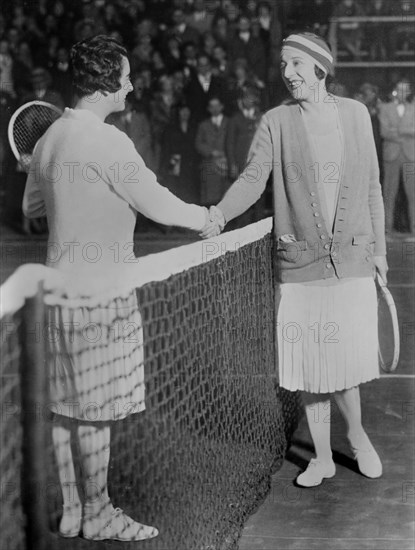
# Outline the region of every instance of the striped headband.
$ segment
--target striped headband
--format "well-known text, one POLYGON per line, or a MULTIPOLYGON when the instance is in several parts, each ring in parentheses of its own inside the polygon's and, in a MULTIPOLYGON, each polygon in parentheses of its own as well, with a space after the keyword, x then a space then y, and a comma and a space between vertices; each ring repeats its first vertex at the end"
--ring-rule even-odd
POLYGON ((283 41, 283 47, 291 47, 299 50, 307 54, 313 58, 318 66, 323 69, 326 73, 333 74, 334 70, 333 57, 328 47, 324 41, 318 37, 312 35, 292 34, 283 41))

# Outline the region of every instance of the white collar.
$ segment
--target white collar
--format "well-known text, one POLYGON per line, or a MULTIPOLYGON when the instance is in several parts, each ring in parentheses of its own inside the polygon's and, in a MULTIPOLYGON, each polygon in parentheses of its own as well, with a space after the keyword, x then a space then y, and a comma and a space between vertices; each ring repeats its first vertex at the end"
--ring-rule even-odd
POLYGON ((221 125, 223 118, 224 115, 222 114, 220 114, 216 116, 212 116, 211 119, 212 123, 216 125, 221 125))
POLYGON ((253 119, 255 116, 255 108, 253 107, 251 108, 243 108, 242 111, 245 117, 251 119, 253 119))

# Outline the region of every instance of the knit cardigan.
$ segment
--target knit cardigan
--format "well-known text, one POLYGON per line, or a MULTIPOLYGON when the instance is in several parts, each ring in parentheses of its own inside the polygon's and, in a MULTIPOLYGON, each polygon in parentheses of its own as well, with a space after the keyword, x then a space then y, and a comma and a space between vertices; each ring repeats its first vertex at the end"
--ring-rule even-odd
POLYGON ((250 148, 246 167, 218 205, 227 222, 245 211, 261 196, 272 171, 274 204, 275 260, 277 277, 280 282, 304 282, 325 279, 372 276, 374 272, 373 255, 386 255, 384 228, 384 209, 379 178, 379 169, 370 117, 366 107, 358 101, 331 96, 338 108, 343 147, 343 160, 339 172, 339 191, 333 227, 327 227, 324 215, 324 199, 319 192, 316 174, 317 167, 313 157, 299 105, 295 103, 277 107, 269 111, 263 116, 250 148))

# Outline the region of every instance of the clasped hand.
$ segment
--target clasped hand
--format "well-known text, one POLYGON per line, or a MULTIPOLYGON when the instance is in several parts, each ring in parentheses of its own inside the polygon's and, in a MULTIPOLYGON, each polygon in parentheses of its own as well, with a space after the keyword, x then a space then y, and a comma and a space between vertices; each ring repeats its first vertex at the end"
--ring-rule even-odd
POLYGON ((199 234, 199 236, 205 239, 211 238, 219 235, 222 231, 225 225, 225 219, 223 213, 215 206, 211 206, 207 212, 207 220, 205 225, 199 234))

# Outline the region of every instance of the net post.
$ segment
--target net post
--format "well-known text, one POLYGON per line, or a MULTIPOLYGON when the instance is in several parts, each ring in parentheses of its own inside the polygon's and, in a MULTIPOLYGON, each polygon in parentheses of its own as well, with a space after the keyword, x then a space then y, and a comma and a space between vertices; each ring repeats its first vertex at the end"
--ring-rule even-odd
POLYGON ((46 438, 46 423, 44 414, 47 392, 47 379, 45 365, 46 352, 44 338, 45 312, 43 284, 39 283, 38 290, 35 296, 26 299, 23 309, 21 331, 22 350, 21 377, 22 426, 23 432, 22 455, 22 501, 26 522, 26 548, 33 550, 47 550, 48 522, 46 494, 47 480, 47 470, 45 466, 46 438))

